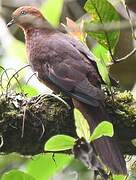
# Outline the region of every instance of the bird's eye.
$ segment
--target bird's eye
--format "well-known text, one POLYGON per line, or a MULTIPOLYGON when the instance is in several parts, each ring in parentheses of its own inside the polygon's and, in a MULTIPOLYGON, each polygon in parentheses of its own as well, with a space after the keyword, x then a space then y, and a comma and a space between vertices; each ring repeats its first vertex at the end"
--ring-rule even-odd
POLYGON ((28 13, 25 11, 21 11, 20 15, 21 14, 22 15, 26 15, 28 13))

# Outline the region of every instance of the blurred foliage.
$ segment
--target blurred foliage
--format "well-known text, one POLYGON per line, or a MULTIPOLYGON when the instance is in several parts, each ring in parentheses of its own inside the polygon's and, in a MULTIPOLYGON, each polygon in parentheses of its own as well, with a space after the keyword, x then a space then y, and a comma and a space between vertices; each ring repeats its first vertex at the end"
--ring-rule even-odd
POLYGON ((17 58, 21 61, 24 62, 26 62, 27 56, 26 55, 26 51, 25 44, 22 42, 14 38, 13 38, 12 42, 8 49, 7 48, 7 53, 10 57, 17 58))
POLYGON ((12 180, 10 179, 17 180, 34 180, 36 179, 31 176, 30 175, 18 170, 12 170, 6 173, 2 176, 2 180, 12 180))
POLYGON ((1 177, 4 172, 8 172, 9 170, 14 169, 25 166, 25 164, 28 158, 26 157, 20 157, 20 155, 15 153, 11 153, 13 154, 5 155, 7 154, 0 155, 0 180, 1 178, 1 177))
POLYGON ((125 177, 122 175, 114 175, 113 178, 113 180, 125 180, 125 177))
POLYGON ((22 93, 27 95, 28 97, 32 97, 38 95, 39 92, 37 91, 39 90, 34 87, 30 85, 26 85, 23 83, 22 82, 21 89, 20 88, 19 86, 16 90, 18 92, 20 92, 21 91, 22 93))
POLYGON ((59 25, 60 21, 61 12, 63 7, 63 1, 65 0, 46 0, 41 7, 41 11, 46 19, 52 24, 52 25, 57 26, 59 25))
POLYGON ((65 167, 72 161, 73 157, 68 155, 62 154, 57 154, 53 155, 52 153, 48 153, 46 154, 42 154, 37 156, 32 159, 34 160, 29 161, 27 165, 27 172, 34 177, 35 177, 36 180, 48 180, 57 172, 61 170, 65 167))

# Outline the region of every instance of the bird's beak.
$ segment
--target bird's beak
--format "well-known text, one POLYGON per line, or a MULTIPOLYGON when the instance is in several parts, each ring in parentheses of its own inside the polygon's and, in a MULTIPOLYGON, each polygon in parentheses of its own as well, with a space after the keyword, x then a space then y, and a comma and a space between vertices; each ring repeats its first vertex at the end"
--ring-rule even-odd
POLYGON ((16 23, 15 19, 12 19, 7 25, 7 27, 9 27, 16 23))

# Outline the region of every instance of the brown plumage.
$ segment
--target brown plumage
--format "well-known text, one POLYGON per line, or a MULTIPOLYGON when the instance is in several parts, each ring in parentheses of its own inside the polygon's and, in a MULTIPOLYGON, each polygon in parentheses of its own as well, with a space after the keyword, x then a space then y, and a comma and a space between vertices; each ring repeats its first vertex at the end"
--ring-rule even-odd
MULTIPOLYGON (((100 76, 93 56, 90 52, 87 47, 77 40, 56 30, 57 29, 53 28, 36 8, 28 6, 23 7, 19 8, 14 12, 12 16, 12 21, 7 25, 9 26, 15 23, 17 24, 24 30, 27 48, 29 62, 31 66, 34 71, 38 72, 38 76, 39 80, 46 84, 51 89, 56 92, 63 91, 72 98, 74 106, 79 109, 87 120, 90 126, 90 130, 93 131, 96 126, 103 120, 108 120, 108 117, 105 111, 104 102, 104 97, 103 93, 100 88, 101 86, 102 80, 100 76)), ((126 165, 123 156, 121 153, 116 141, 115 138, 103 137, 93 142, 94 146, 97 153, 105 164, 115 173, 120 174, 127 174, 126 165)))

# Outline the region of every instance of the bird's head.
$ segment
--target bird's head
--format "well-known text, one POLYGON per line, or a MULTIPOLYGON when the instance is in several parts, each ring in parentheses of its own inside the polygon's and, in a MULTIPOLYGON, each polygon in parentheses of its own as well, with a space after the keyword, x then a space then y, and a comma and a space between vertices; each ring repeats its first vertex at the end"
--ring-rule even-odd
POLYGON ((6 25, 9 27, 13 25, 14 24, 16 24, 22 28, 33 27, 38 26, 39 24, 39 27, 41 23, 42 25, 42 21, 46 21, 45 20, 43 16, 40 11, 36 8, 31 6, 25 6, 21 7, 15 10, 12 14, 12 20, 6 25))

